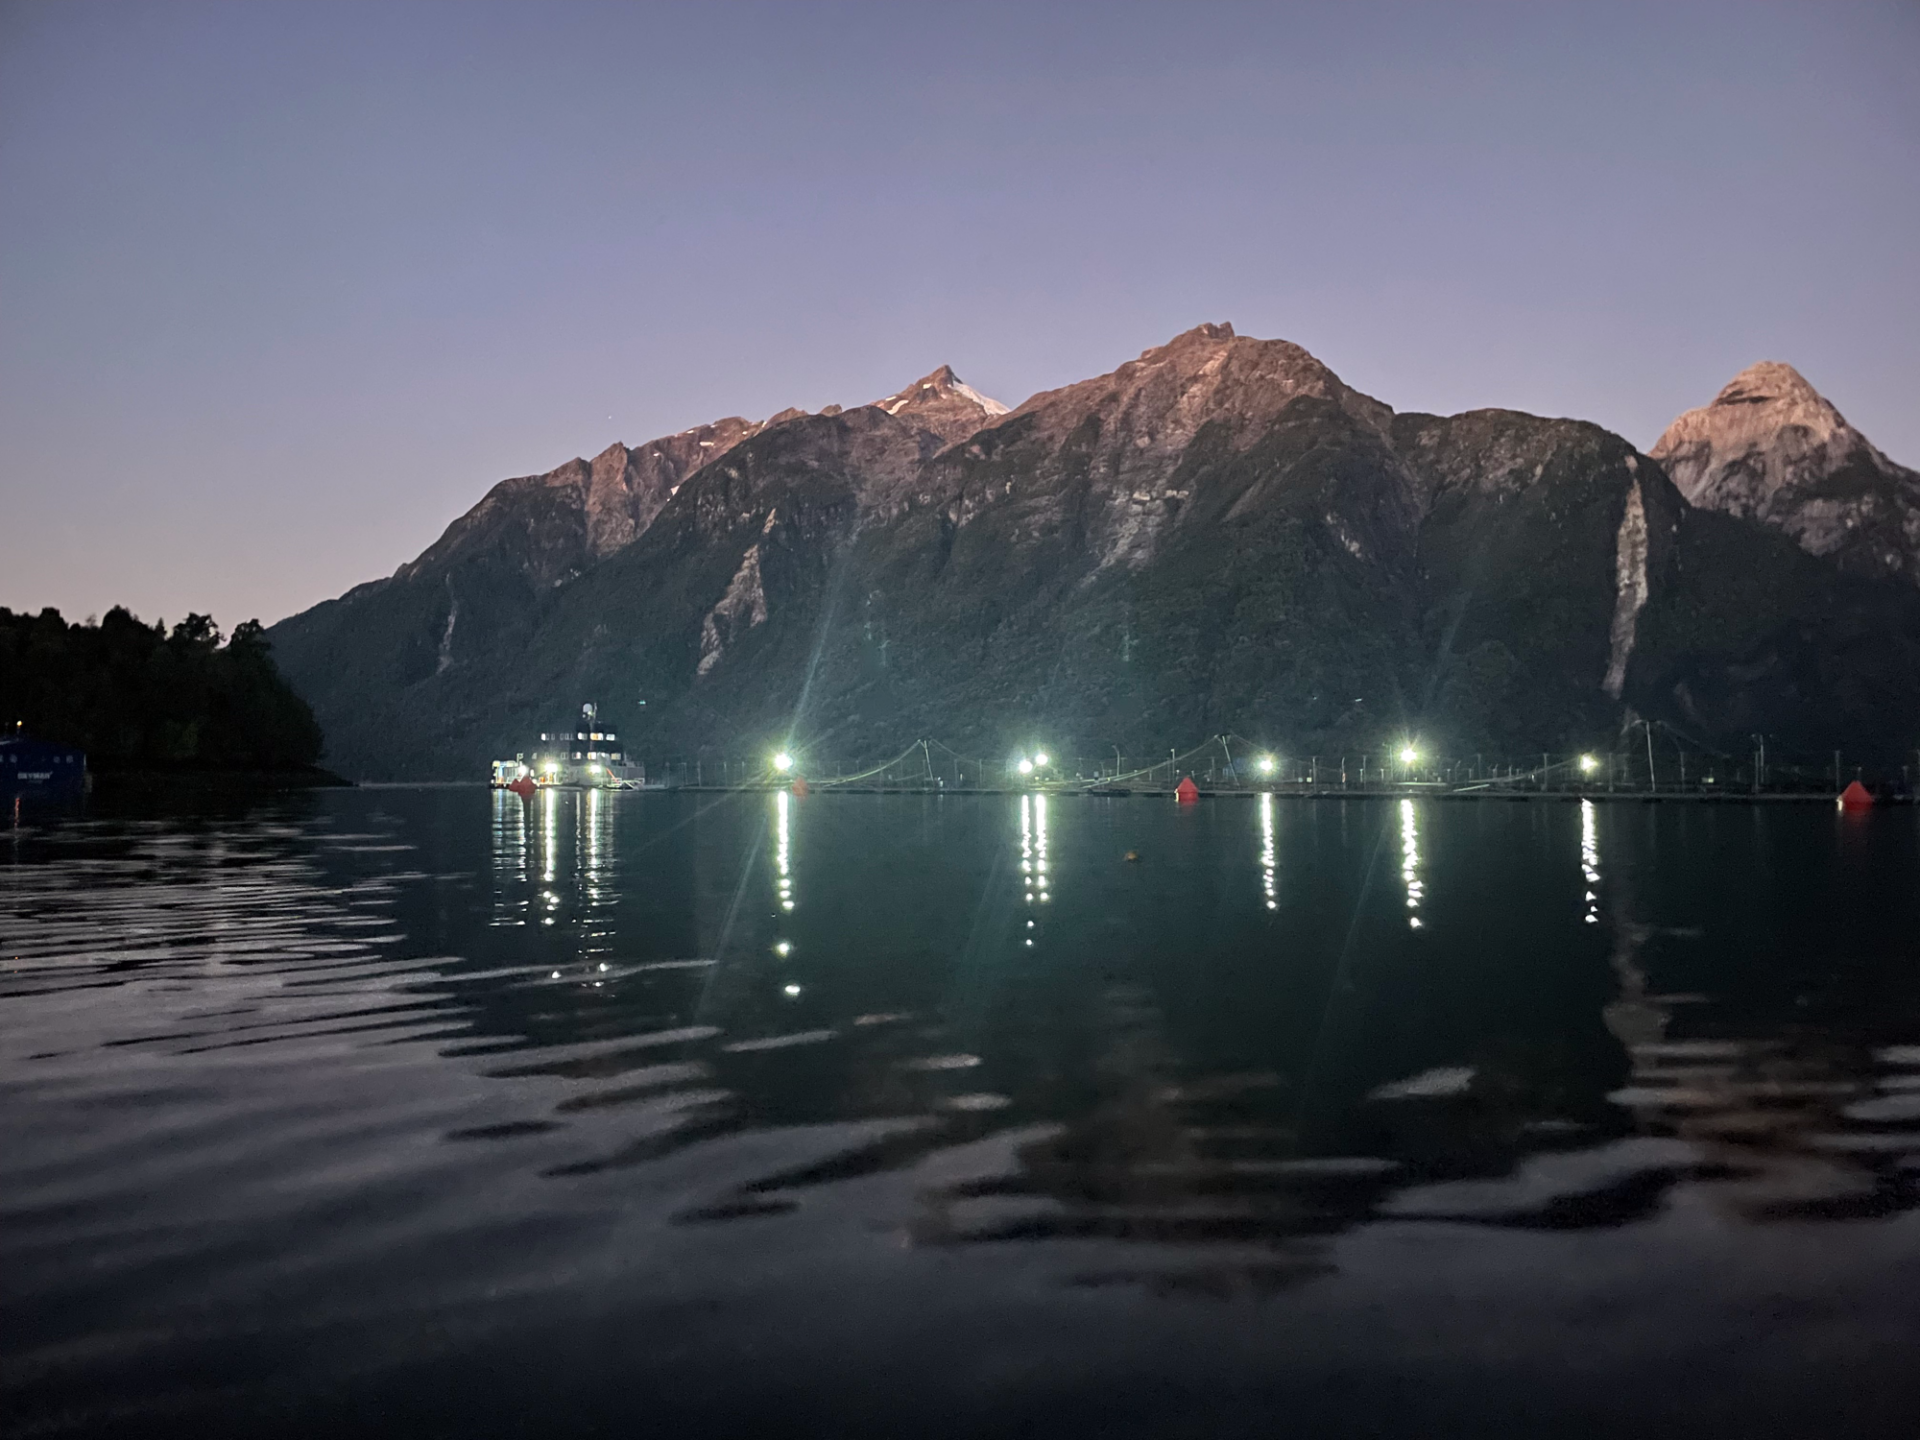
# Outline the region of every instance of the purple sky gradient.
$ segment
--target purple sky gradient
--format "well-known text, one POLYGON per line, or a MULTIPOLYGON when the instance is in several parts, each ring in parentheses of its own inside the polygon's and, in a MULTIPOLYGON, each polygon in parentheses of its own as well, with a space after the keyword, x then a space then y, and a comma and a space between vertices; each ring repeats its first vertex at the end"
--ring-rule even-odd
POLYGON ((1004 402, 1099 372, 1205 319, 1304 344, 1354 385, 1401 409, 1513 408, 1596 419, 1642 446, 1752 360, 1789 360, 1897 461, 1920 466, 1920 13, 1912 3, 1584 5, 728 5, 46 4, 0 7, 0 604, 86 615, 123 602, 145 616, 277 619, 410 559, 495 481, 718 417, 879 398, 942 362, 1004 402))

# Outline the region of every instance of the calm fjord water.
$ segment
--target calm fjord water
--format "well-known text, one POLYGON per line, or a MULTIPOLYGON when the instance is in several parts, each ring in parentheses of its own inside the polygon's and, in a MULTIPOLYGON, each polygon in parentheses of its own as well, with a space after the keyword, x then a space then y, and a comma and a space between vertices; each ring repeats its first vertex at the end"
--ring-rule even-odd
POLYGON ((10 1434, 1356 1435, 1913 1434, 1920 1372, 1920 814, 1841 816, 1823 807, 1251 800, 617 794, 506 796, 466 790, 378 790, 301 797, 194 814, 95 813, 0 832, 0 1427, 10 1434))

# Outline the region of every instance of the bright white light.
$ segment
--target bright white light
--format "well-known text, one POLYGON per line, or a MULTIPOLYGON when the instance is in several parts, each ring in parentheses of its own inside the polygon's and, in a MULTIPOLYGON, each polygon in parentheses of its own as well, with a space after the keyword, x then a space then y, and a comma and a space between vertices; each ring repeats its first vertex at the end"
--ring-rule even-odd
POLYGON ((1034 757, 1034 764, 1040 767, 1044 767, 1049 764, 1049 757, 1045 751, 1037 752, 1034 757))
POLYGON ((1407 746, 1400 751, 1399 757, 1402 763, 1412 765, 1418 758, 1418 752, 1413 746, 1407 746))
POLYGON ((596 775, 601 773, 601 768, 597 763, 589 766, 589 772, 596 775))
POLYGON ((1585 773, 1590 773, 1597 768, 1598 762, 1596 758, 1589 754, 1585 754, 1580 757, 1579 762, 1580 769, 1585 773))
POLYGON ((599 971, 604 972, 608 970, 609 966, 607 962, 600 962, 598 966, 599 971))
POLYGON ((789 997, 797 997, 801 992, 801 986, 797 984, 789 984, 784 987, 783 993, 789 997))
POLYGON ((1031 774, 1034 769, 1034 761, 1023 758, 1018 762, 1018 772, 1024 775, 1031 774))
POLYGON ((550 775, 557 773, 559 766, 557 762, 550 761, 545 764, 543 768, 545 772, 550 775))
POLYGON ((561 978, 561 972, 555 969, 551 974, 550 978, 555 979, 561 978))
POLYGON ((1268 755, 1262 755, 1258 761, 1258 767, 1263 774, 1270 774, 1274 772, 1276 765, 1275 757, 1268 755))
POLYGON ((776 770, 784 773, 792 769, 793 759, 789 752, 782 751, 775 754, 772 758, 772 764, 776 770))
POLYGON ((774 946, 774 950, 777 955, 784 957, 790 955, 792 948, 791 943, 783 940, 779 942, 774 946))

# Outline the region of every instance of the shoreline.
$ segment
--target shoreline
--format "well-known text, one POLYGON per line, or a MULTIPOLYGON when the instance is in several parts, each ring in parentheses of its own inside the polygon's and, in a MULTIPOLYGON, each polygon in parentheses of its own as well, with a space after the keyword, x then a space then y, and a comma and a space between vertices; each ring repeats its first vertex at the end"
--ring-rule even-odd
MULTIPOLYGON (((1838 794, 1816 792, 1580 791, 1443 790, 1435 788, 1403 787, 1358 789, 1200 789, 1201 800, 1251 799, 1264 795, 1293 800, 1375 800, 1428 799, 1455 802, 1489 801, 1514 802, 1701 803, 1711 805, 1789 804, 1838 806, 1838 794)), ((1175 791, 1164 787, 1134 787, 1104 791, 1081 786, 957 787, 937 788, 838 784, 828 781, 810 785, 807 799, 817 795, 986 796, 1028 795, 1096 799, 1174 799, 1175 791)), ((643 794, 775 794, 791 789, 786 783, 743 785, 673 785, 621 791, 606 787, 606 793, 643 794)), ((473 782, 375 782, 357 788, 456 788, 473 782)), ((1874 808, 1914 805, 1914 796, 1877 796, 1874 808)), ((594 787, 558 786, 553 790, 581 794, 594 787)))

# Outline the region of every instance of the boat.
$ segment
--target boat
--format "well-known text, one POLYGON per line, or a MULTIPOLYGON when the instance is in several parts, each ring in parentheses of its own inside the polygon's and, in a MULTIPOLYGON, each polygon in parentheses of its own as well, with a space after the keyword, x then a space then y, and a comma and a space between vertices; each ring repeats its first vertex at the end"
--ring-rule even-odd
POLYGON ((645 767, 629 759, 615 730, 600 717, 596 703, 587 702, 574 722, 541 733, 538 742, 509 760, 497 759, 492 762, 491 785, 502 790, 528 779, 541 788, 604 789, 637 789, 646 786, 645 767))
POLYGON ((78 748, 35 739, 16 726, 14 734, 0 740, 0 794, 9 797, 66 797, 83 795, 91 785, 85 752, 78 748))

